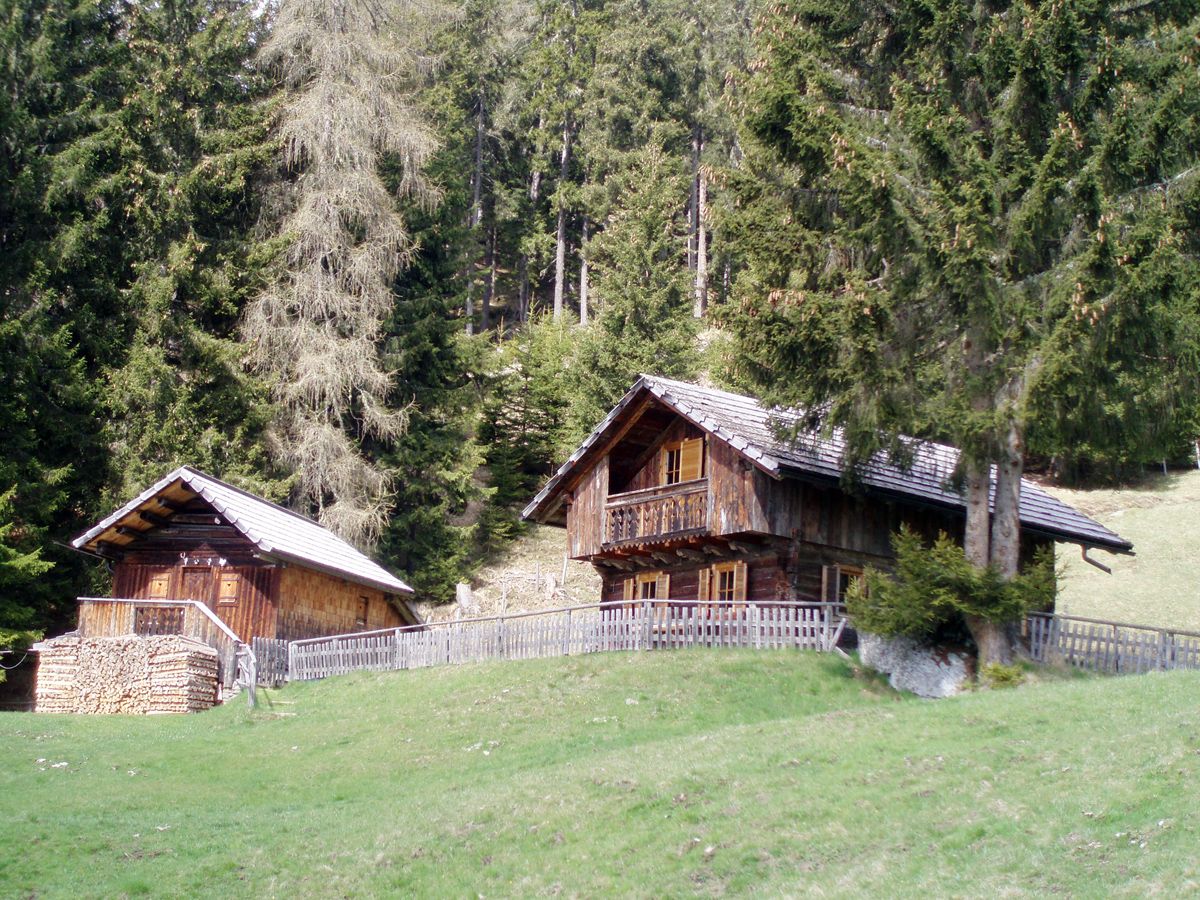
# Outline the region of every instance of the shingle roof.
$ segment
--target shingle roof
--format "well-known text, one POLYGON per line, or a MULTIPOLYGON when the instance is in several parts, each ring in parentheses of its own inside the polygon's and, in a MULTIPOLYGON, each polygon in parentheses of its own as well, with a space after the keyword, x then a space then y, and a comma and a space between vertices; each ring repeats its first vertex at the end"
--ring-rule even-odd
MULTIPOLYGON (((802 414, 795 410, 767 410, 751 397, 663 378, 644 375, 571 456, 522 513, 527 519, 551 507, 550 503, 583 458, 602 440, 638 397, 648 393, 696 425, 728 443, 761 469, 776 477, 790 476, 837 480, 843 473, 847 446, 838 430, 829 439, 812 434, 792 444, 779 439, 778 431, 796 423, 802 414)), ((958 462, 959 450, 943 444, 912 440, 912 465, 905 470, 881 455, 863 465, 858 476, 867 489, 938 506, 965 508, 964 498, 948 484, 958 462)), ((1022 480, 1020 514, 1023 527, 1060 540, 1122 552, 1133 549, 1130 542, 1066 504, 1052 497, 1028 480, 1022 480)))
POLYGON ((73 547, 94 549, 98 539, 156 498, 182 485, 202 497, 263 554, 309 567, 391 593, 412 594, 410 587, 349 544, 312 520, 256 496, 185 465, 170 473, 92 528, 72 541, 73 547))

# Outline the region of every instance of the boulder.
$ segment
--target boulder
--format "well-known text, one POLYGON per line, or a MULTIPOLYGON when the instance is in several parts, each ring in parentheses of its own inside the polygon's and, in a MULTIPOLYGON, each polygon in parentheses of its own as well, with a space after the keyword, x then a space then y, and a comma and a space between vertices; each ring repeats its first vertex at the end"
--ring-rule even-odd
POLYGON ((908 691, 924 698, 942 698, 955 695, 964 689, 971 675, 970 660, 966 653, 922 644, 913 639, 905 637, 886 637, 864 633, 859 633, 859 654, 863 664, 889 676, 889 683, 894 689, 908 691))

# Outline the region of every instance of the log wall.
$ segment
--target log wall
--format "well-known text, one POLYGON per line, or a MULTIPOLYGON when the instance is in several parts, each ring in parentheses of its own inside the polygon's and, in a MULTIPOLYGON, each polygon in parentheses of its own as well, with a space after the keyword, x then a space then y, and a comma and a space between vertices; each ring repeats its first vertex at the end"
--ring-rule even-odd
MULTIPOLYGON (((763 555, 747 557, 747 601, 768 602, 790 600, 786 559, 773 550, 765 550, 763 555)), ((693 564, 674 567, 663 567, 660 571, 670 574, 669 595, 666 599, 684 601, 694 601, 698 599, 700 571, 708 566, 693 564)), ((623 587, 625 579, 634 573, 615 573, 608 569, 600 569, 602 579, 601 602, 617 602, 623 600, 623 587)))
POLYGON ((208 645, 180 636, 84 638, 67 636, 45 642, 40 652, 35 695, 35 711, 57 713, 162 713, 198 711, 212 707, 217 701, 217 653, 208 645))
POLYGON ((609 461, 606 455, 586 474, 577 487, 567 516, 568 554, 575 559, 585 558, 601 552, 605 517, 605 507, 609 491, 609 461))
POLYGON ((383 592, 307 569, 288 567, 280 575, 277 625, 273 637, 294 640, 364 630, 398 627, 405 625, 399 613, 386 598, 383 592), (363 599, 368 603, 365 623, 360 621, 363 599))

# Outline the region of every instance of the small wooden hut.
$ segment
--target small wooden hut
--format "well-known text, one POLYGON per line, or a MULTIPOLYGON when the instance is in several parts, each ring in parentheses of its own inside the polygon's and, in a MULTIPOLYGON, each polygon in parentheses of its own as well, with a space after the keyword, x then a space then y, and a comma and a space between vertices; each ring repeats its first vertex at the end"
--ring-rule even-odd
POLYGON ((171 601, 193 601, 206 607, 243 643, 256 638, 294 639, 419 624, 420 620, 406 602, 413 589, 365 555, 312 520, 185 465, 172 472, 72 542, 74 547, 109 560, 113 576, 113 601, 84 598, 80 605, 80 633, 87 636, 180 633, 186 609, 172 606, 171 601), (116 601, 145 601, 141 605, 116 601))

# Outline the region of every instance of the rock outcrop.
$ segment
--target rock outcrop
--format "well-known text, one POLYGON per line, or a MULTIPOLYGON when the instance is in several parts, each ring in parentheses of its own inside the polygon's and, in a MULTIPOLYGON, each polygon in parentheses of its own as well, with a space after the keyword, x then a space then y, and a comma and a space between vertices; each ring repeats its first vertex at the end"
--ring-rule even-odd
POLYGON ((925 698, 942 698, 954 695, 963 690, 971 675, 970 660, 965 653, 921 644, 911 638, 903 637, 890 638, 871 634, 859 633, 859 654, 863 664, 889 676, 889 682, 893 688, 910 692, 925 698))

